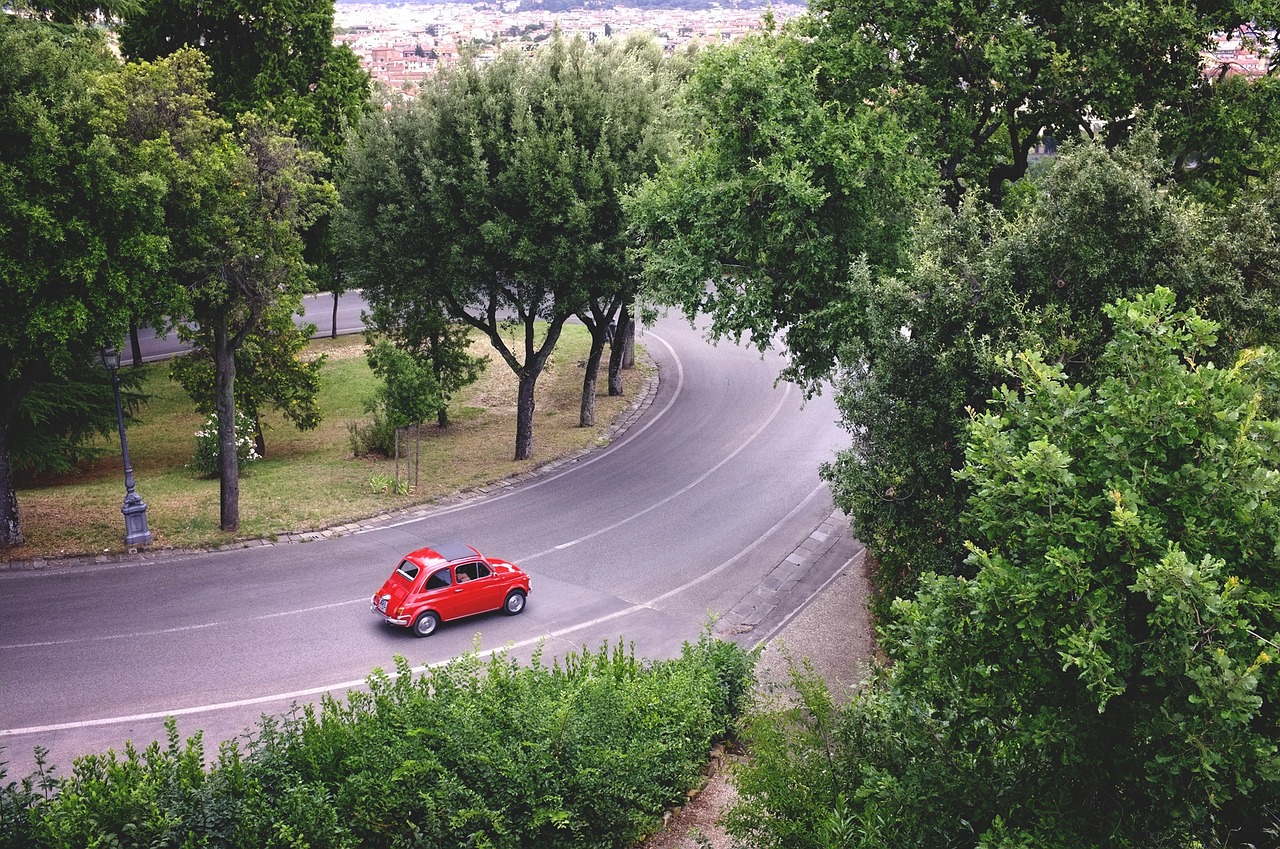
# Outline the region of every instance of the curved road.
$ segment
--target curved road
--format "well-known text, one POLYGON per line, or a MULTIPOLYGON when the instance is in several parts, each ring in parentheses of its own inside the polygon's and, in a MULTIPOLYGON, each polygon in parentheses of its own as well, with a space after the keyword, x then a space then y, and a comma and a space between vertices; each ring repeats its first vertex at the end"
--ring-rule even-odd
MULTIPOLYGON (((805 403, 795 387, 773 384, 782 364, 777 357, 725 344, 712 346, 685 323, 671 317, 645 333, 641 340, 660 367, 660 383, 649 410, 611 445, 557 471, 494 495, 326 540, 113 564, 0 573, 0 760, 9 761, 7 782, 30 772, 33 746, 47 747, 61 774, 68 774, 73 756, 164 738, 163 716, 175 715, 184 738, 203 728, 207 752, 246 729, 260 715, 359 686, 372 667, 391 668, 397 653, 416 666, 442 662, 476 646, 485 651, 507 646, 524 658, 541 645, 547 656, 624 639, 643 657, 668 657, 706 628, 710 616, 727 614, 759 588, 776 586, 777 568, 831 515, 831 500, 816 471, 846 441, 829 395, 805 403), (368 600, 404 552, 441 537, 468 541, 481 551, 518 562, 531 573, 533 591, 525 614, 510 618, 495 614, 448 624, 427 640, 386 625, 369 610, 368 600)), ((809 597, 803 584, 757 625, 756 635, 780 621, 809 597)))

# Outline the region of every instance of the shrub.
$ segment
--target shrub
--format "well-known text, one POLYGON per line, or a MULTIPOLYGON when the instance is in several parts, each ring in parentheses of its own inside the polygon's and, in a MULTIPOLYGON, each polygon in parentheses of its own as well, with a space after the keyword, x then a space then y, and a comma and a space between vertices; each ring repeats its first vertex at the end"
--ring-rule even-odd
POLYGON ((12 784, 0 791, 0 849, 58 849, 93 845, 262 847, 266 846, 355 847, 612 847, 631 844, 653 829, 666 808, 679 802, 698 779, 712 744, 732 731, 740 695, 749 688, 754 656, 704 635, 673 660, 644 663, 620 645, 571 655, 547 667, 539 654, 523 667, 504 652, 484 661, 474 653, 416 675, 400 657, 392 674, 374 670, 367 690, 261 721, 245 746, 224 745, 215 764, 206 771, 199 735, 182 746, 171 722, 168 745, 80 759, 50 798, 12 784))
MULTIPOLYGON (((216 413, 211 413, 206 420, 204 425, 196 434, 196 449, 190 466, 200 477, 217 477, 219 473, 218 419, 216 413)), ((236 415, 235 438, 238 468, 243 472, 247 464, 258 459, 253 436, 256 431, 256 425, 253 419, 239 410, 236 415)))

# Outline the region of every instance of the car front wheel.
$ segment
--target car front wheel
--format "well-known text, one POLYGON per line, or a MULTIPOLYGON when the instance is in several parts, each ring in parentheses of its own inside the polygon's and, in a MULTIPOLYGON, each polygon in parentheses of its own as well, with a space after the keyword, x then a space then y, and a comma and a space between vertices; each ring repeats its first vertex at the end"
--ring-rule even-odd
POLYGON ((427 611, 420 615, 415 621, 412 626, 413 633, 418 637, 426 637, 432 634, 437 628, 440 622, 438 615, 431 611, 427 611))
POLYGON ((524 592, 517 589, 508 593, 503 605, 503 612, 507 615, 515 615, 521 613, 525 607, 526 597, 524 592))

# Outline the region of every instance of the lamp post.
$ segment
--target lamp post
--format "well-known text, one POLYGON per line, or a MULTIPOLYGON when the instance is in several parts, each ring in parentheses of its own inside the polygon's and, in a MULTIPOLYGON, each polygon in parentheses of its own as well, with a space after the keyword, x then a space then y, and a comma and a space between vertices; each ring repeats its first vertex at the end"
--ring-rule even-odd
POLYGON ((124 467, 126 492, 121 511, 124 516, 126 529, 125 542, 126 548, 134 548, 151 544, 153 536, 148 528, 146 515, 147 505, 136 492, 132 468, 128 450, 120 394, 120 383, 118 373, 121 361, 119 351, 112 346, 103 347, 101 354, 103 363, 111 374, 118 420, 124 467))

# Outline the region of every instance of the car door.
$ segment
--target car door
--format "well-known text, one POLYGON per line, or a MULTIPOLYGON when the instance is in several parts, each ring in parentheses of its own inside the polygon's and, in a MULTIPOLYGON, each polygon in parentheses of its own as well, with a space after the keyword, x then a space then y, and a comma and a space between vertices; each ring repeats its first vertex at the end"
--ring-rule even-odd
POLYGON ((435 611, 442 620, 449 620, 465 614, 458 612, 458 602, 455 596, 455 586, 450 566, 444 566, 434 570, 424 578, 417 596, 414 600, 414 618, 422 610, 428 608, 435 611))
POLYGON ((469 615, 494 610, 501 606, 503 599, 503 587, 485 561, 471 561, 455 565, 456 585, 456 595, 459 604, 460 615, 469 615))

